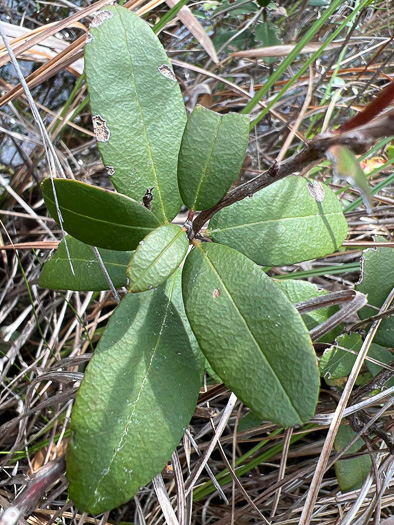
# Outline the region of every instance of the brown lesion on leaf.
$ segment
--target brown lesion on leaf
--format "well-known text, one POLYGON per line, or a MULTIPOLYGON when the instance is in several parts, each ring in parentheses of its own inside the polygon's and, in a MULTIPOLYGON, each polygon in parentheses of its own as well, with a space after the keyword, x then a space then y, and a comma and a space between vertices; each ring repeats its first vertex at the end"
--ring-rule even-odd
POLYGON ((158 69, 161 74, 167 78, 171 80, 176 82, 176 78, 174 73, 171 68, 167 65, 164 64, 160 66, 159 65, 158 69))
POLYGON ((105 166, 105 168, 107 172, 108 176, 113 176, 115 174, 115 170, 114 166, 108 165, 109 166, 105 166))
POLYGON ((96 27, 102 24, 107 20, 112 18, 113 17, 113 13, 111 11, 107 10, 102 10, 95 14, 92 21, 90 25, 91 28, 96 27))
POLYGON ((92 116, 93 128, 96 138, 97 142, 106 142, 109 140, 110 136, 110 130, 107 124, 107 120, 102 117, 99 115, 94 115, 92 116))
POLYGON ((308 190, 310 194, 316 201, 317 202, 322 202, 324 199, 325 195, 325 191, 323 186, 319 181, 315 181, 313 182, 308 182, 307 187, 308 190))
POLYGON ((220 293, 220 289, 216 288, 217 289, 214 289, 212 296, 215 299, 219 297, 220 293))

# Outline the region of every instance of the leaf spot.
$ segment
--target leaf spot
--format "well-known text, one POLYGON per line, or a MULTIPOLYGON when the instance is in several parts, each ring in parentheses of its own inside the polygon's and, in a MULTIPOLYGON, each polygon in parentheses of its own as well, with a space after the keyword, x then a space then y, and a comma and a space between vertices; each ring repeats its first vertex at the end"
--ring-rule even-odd
POLYGON ((311 183, 309 182, 307 185, 308 190, 310 194, 316 201, 317 202, 322 202, 324 199, 325 195, 325 191, 323 186, 322 185, 319 181, 315 181, 311 183))
POLYGON ((214 299, 218 298, 220 294, 220 290, 217 288, 215 289, 214 290, 212 296, 214 299))
POLYGON ((85 43, 86 44, 90 43, 93 39, 94 38, 92 34, 88 31, 86 34, 85 43))
POLYGON ((174 73, 171 68, 167 65, 164 64, 159 67, 158 68, 159 72, 164 76, 169 79, 176 82, 176 78, 174 73))
POLYGON ((97 142, 106 142, 109 140, 110 136, 110 131, 106 120, 99 115, 93 115, 92 117, 93 127, 97 142))
POLYGON ((114 166, 108 165, 109 166, 105 166, 105 168, 107 172, 108 176, 113 176, 115 174, 115 170, 114 166))
POLYGON ((95 14, 92 21, 90 25, 91 29, 93 27, 97 27, 102 24, 107 20, 113 17, 113 13, 108 10, 102 10, 95 14))

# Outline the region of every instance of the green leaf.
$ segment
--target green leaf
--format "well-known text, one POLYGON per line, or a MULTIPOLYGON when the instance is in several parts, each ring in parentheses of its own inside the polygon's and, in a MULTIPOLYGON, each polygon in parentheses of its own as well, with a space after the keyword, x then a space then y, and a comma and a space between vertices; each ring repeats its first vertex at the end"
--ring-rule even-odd
POLYGON ((241 50, 245 48, 252 48, 254 45, 254 37, 253 33, 248 30, 244 31, 241 33, 236 30, 228 30, 227 28, 221 29, 219 28, 215 37, 213 37, 212 41, 217 51, 223 47, 221 46, 225 46, 222 51, 241 50))
POLYGON ((313 415, 317 400, 319 385, 318 368, 308 332, 299 314, 287 298, 264 272, 250 260, 238 252, 227 247, 211 243, 202 243, 192 250, 186 260, 183 272, 183 293, 187 315, 200 347, 214 370, 228 387, 258 416, 284 426, 291 426, 305 422, 313 415))
POLYGON ((182 96, 170 62, 161 44, 146 22, 134 13, 122 7, 108 6, 101 10, 91 24, 88 35, 91 35, 85 48, 85 68, 95 131, 100 152, 117 190, 141 202, 148 187, 155 187, 151 210, 161 222, 168 222, 178 214, 181 204, 177 181, 177 157, 186 120, 186 115, 182 96))
POLYGON ((248 414, 240 419, 237 429, 237 432, 241 432, 244 431, 260 426, 262 421, 260 417, 256 416, 253 412, 249 412, 248 414))
POLYGON ((291 176, 277 182, 261 190, 255 194, 221 210, 211 219, 208 233, 214 241, 231 246, 261 265, 276 266, 291 264, 325 256, 339 248, 346 237, 347 224, 337 197, 328 187, 316 182, 311 183, 301 177, 291 176))
MULTIPOLYGON (((63 219, 63 227, 72 236, 85 243, 102 248, 123 251, 127 251, 135 249, 140 241, 152 230, 158 226, 159 222, 155 215, 140 204, 130 198, 123 195, 98 188, 78 181, 61 179, 53 179, 56 192, 63 219)), ((51 179, 46 179, 41 186, 46 205, 51 215, 59 225, 53 192, 51 179)))
MULTIPOLYGON (((278 30, 277 26, 271 24, 267 22, 262 22, 256 26, 255 35, 256 41, 261 42, 263 47, 267 47, 279 45, 283 44, 283 42, 276 34, 278 30)), ((275 57, 264 57, 263 59, 265 63, 270 64, 275 63, 275 57)))
MULTIPOLYGON (((293 304, 317 297, 329 294, 327 290, 321 289, 309 282, 298 280, 285 280, 281 281, 274 281, 285 294, 293 304)), ((339 310, 338 306, 331 306, 329 307, 321 308, 315 311, 307 313, 301 316, 309 331, 324 322, 339 310)), ((342 325, 336 327, 324 336, 318 340, 321 342, 332 343, 342 330, 342 325)))
POLYGON ((183 136, 178 162, 178 179, 181 196, 184 203, 191 210, 205 210, 215 205, 226 193, 238 176, 244 160, 249 136, 249 117, 236 113, 219 114, 198 105, 190 115, 183 136))
MULTIPOLYGON (((389 364, 394 358, 393 354, 385 348, 376 344, 372 344, 368 352, 368 357, 375 359, 385 364, 389 364)), ((377 364, 367 360, 366 363, 368 369, 372 375, 372 376, 376 376, 383 368, 377 364)), ((387 381, 384 386, 387 388, 394 386, 394 377, 393 377, 387 381)))
POLYGON ((325 351, 321 357, 319 365, 321 376, 330 380, 337 379, 348 376, 350 373, 356 360, 358 353, 362 345, 362 340, 359 334, 354 333, 350 335, 345 334, 337 338, 335 345, 325 351), (355 354, 342 349, 337 347, 342 347, 355 352, 355 354))
POLYGON ((178 226, 174 224, 170 224, 157 228, 152 232, 141 242, 131 258, 127 271, 127 276, 129 280, 128 289, 131 292, 141 292, 159 286, 177 269, 184 258, 188 250, 189 244, 184 231, 178 226))
POLYGON ((361 195, 365 206, 368 213, 372 213, 372 196, 367 179, 357 159, 353 153, 348 147, 341 145, 334 145, 329 148, 326 153, 327 158, 332 162, 333 172, 333 182, 336 183, 342 179, 344 180, 358 191, 361 195))
POLYGON ((130 499, 138 490, 162 470, 181 438, 194 412, 201 382, 204 360, 201 353, 195 351, 194 343, 189 339, 183 307, 180 301, 180 273, 176 272, 163 287, 141 294, 127 294, 114 313, 85 373, 84 379, 78 393, 72 416, 71 426, 74 436, 67 451, 67 476, 70 484, 69 491, 71 497, 79 509, 94 514, 107 511, 130 499))
MULTIPOLYGON (((74 275, 71 270, 64 239, 59 245, 56 252, 45 263, 40 275, 39 281, 39 285, 44 288, 59 290, 92 291, 108 290, 109 286, 95 255, 92 247, 81 242, 68 235, 66 240, 74 271, 74 275)), ((132 252, 106 250, 99 249, 100 254, 111 279, 116 288, 126 286, 126 272, 128 263, 132 252)))
MULTIPOLYGON (((340 460, 335 463, 335 471, 339 486, 342 492, 349 492, 361 488, 370 470, 372 463, 367 451, 365 455, 350 459, 340 460)), ((338 430, 335 440, 334 445, 335 450, 338 452, 342 451, 355 436, 355 432, 348 426, 341 426, 338 430)), ((363 440, 360 437, 352 446, 347 453, 349 454, 353 454, 359 451, 364 444, 363 440)))
MULTIPOLYGON (((368 249, 363 252, 361 281, 356 287, 357 290, 368 295, 368 304, 376 307, 377 309, 366 307, 362 308, 358 313, 361 320, 376 315, 394 286, 394 249, 387 247, 374 249, 368 249)), ((394 347, 394 315, 382 320, 373 341, 381 346, 394 347)))

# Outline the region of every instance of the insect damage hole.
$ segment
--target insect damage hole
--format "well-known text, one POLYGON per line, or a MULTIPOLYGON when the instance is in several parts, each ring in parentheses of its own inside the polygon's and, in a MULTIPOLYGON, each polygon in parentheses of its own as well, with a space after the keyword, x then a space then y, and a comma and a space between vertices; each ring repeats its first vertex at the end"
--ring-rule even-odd
POLYGON ((109 165, 107 166, 105 166, 105 168, 107 172, 108 176, 113 176, 115 173, 115 168, 113 166, 109 165))
POLYGON ((106 142, 109 140, 110 136, 110 131, 106 120, 99 115, 94 115, 92 116, 93 128, 96 138, 97 142, 106 142))
POLYGON ((97 27, 102 24, 107 20, 112 18, 113 17, 113 13, 111 11, 107 10, 102 10, 95 14, 92 21, 90 25, 90 28, 95 27, 97 27))
POLYGON ((159 65, 158 69, 161 74, 167 78, 171 80, 176 82, 176 78, 174 73, 171 68, 167 65, 164 64, 160 66, 159 65))
POLYGON ((325 195, 325 191, 323 185, 318 181, 311 182, 313 183, 308 182, 307 187, 310 194, 316 201, 317 202, 322 202, 324 199, 325 195))
POLYGON ((88 31, 86 34, 85 40, 85 44, 89 44, 93 39, 94 38, 92 34, 88 31))

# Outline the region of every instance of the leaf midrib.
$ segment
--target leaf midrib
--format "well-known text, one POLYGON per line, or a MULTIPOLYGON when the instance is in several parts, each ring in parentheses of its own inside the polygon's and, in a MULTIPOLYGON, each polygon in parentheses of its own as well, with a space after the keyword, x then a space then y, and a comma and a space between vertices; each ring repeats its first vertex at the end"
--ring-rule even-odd
MULTIPOLYGON (((181 228, 170 242, 166 245, 154 259, 148 267, 147 269, 143 271, 141 277, 137 280, 134 281, 134 285, 137 284, 143 280, 147 273, 149 273, 150 269, 155 265, 159 258, 161 258, 166 251, 175 243, 183 232, 181 228)), ((135 253, 130 262, 130 267, 132 267, 132 263, 134 258, 138 251, 138 247, 135 253)), ((133 289, 133 286, 130 282, 129 289, 133 289)), ((137 290, 132 290, 135 291, 139 291, 137 290)))
MULTIPOLYGON (((128 224, 121 223, 111 222, 101 219, 95 217, 87 216, 70 209, 63 205, 60 205, 60 209, 62 213, 65 211, 72 215, 83 218, 83 219, 92 221, 116 227, 117 228, 126 228, 132 230, 138 229, 139 230, 144 230, 151 231, 155 226, 150 227, 140 226, 135 226, 128 224)), ((53 206, 56 206, 54 201, 47 195, 45 196, 53 206)))
POLYGON ((207 157, 207 160, 203 168, 200 180, 196 192, 196 194, 192 208, 195 209, 197 202, 201 196, 201 192, 206 182, 207 175, 210 165, 213 153, 219 134, 222 123, 224 117, 219 116, 218 123, 216 126, 215 135, 214 139, 207 157))
POLYGON ((132 64, 131 53, 126 28, 123 22, 122 16, 116 11, 119 16, 120 21, 124 32, 129 61, 130 66, 130 70, 132 81, 134 85, 136 99, 140 114, 142 124, 146 140, 147 149, 152 168, 152 172, 155 180, 155 188, 157 191, 160 203, 161 212, 165 221, 168 222, 168 220, 165 209, 161 189, 158 178, 156 168, 154 163, 153 156, 144 116, 137 88, 137 85, 134 73, 133 62, 132 64))
POLYGON ((168 300, 164 312, 162 321, 158 335, 156 344, 152 352, 148 367, 141 382, 141 387, 137 395, 132 412, 130 413, 124 426, 124 429, 118 441, 119 445, 115 447, 113 455, 109 462, 106 473, 104 474, 98 479, 94 493, 95 498, 99 497, 98 491, 100 485, 104 479, 111 471, 111 467, 117 456, 124 444, 124 440, 126 439, 130 426, 147 381, 162 334, 162 330, 168 315, 169 310, 175 285, 175 280, 173 280, 172 288, 168 295, 168 300))
MULTIPOLYGON (((209 233, 220 233, 224 231, 231 230, 246 228, 252 226, 256 226, 265 225, 271 223, 275 223, 288 221, 301 220, 323 217, 319 214, 312 214, 314 215, 309 215, 292 217, 288 217, 276 219, 269 219, 251 223, 245 223, 241 225, 229 226, 230 227, 211 229, 209 231, 209 233)), ((341 210, 337 212, 332 212, 324 213, 324 217, 332 216, 337 215, 343 215, 341 210)))
POLYGON ((246 327, 249 334, 253 342, 258 348, 260 353, 264 358, 268 366, 279 385, 288 399, 290 405, 299 419, 302 424, 302 419, 297 409, 294 405, 290 397, 282 383, 276 372, 269 361, 265 353, 259 343, 256 339, 251 329, 248 324, 246 319, 243 315, 240 309, 236 303, 233 299, 229 290, 220 274, 206 252, 203 251, 204 256, 206 257, 213 270, 224 287, 228 296, 243 322, 246 327))

